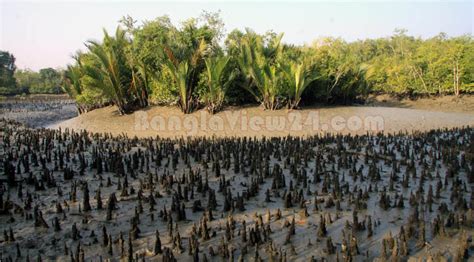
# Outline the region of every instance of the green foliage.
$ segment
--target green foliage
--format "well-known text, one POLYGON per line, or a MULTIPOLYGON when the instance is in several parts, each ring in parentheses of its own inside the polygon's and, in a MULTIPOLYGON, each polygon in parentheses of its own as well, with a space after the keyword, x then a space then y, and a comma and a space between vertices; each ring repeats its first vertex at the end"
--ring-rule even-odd
POLYGON ((365 80, 365 74, 367 66, 364 64, 366 55, 362 55, 356 44, 349 44, 340 39, 328 38, 322 38, 307 50, 307 56, 312 58, 315 62, 317 67, 318 79, 311 85, 316 97, 326 102, 337 101, 345 102, 349 100, 353 100, 357 95, 364 94, 366 85, 365 80))
POLYGON ((129 89, 133 80, 131 70, 128 66, 125 52, 127 43, 125 36, 125 32, 118 27, 114 37, 109 36, 105 30, 104 35, 103 43, 92 41, 88 42, 87 47, 89 51, 93 56, 94 62, 90 64, 82 64, 83 70, 88 79, 84 83, 92 89, 96 88, 100 89, 107 98, 114 102, 121 114, 127 113, 130 109, 130 105, 133 101, 132 95, 129 89))
POLYGON ((37 72, 30 70, 17 70, 14 75, 17 83, 18 88, 26 90, 30 93, 45 94, 58 94, 63 93, 62 84, 63 86, 62 77, 62 73, 60 70, 56 70, 52 68, 43 68, 37 72))
MULTIPOLYGON (((106 33, 102 42, 88 42, 88 52, 77 55, 75 64, 68 67, 64 75, 64 90, 86 109, 112 103, 118 106, 121 113, 126 113, 149 104, 177 104, 184 113, 190 113, 203 105, 211 113, 217 112, 226 104, 260 103, 265 109, 274 110, 286 105, 293 109, 298 108, 302 101, 305 105, 315 102, 336 103, 352 103, 356 100, 365 98, 371 92, 407 96, 466 93, 474 91, 474 43, 471 35, 449 38, 444 33, 426 40, 408 36, 404 30, 396 30, 392 37, 347 42, 338 38, 319 38, 311 45, 299 46, 283 44, 282 39, 283 35, 272 32, 258 34, 247 28, 245 32, 232 30, 223 41, 223 23, 218 14, 204 12, 200 17, 188 19, 178 26, 173 25, 166 15, 138 26, 131 17, 124 17, 114 37, 106 33)), ((38 73, 49 83, 57 83, 56 76, 51 70, 38 73)), ((24 72, 19 72, 19 84, 29 81, 24 72)), ((12 56, 4 55, 3 64, 11 64, 12 56)), ((3 70, 2 80, 6 78, 8 70, 3 70)))
POLYGON ((444 33, 426 40, 423 40, 407 36, 403 30, 397 30, 394 36, 388 39, 378 39, 374 51, 377 55, 367 62, 371 65, 370 73, 372 74, 367 79, 373 85, 371 90, 400 95, 441 94, 454 94, 458 95, 461 92, 473 92, 469 88, 474 80, 472 71, 473 67, 473 41, 472 36, 464 36, 452 38, 448 38, 444 33))
POLYGON ((226 91, 226 96, 225 101, 229 104, 239 105, 248 103, 252 103, 257 102, 255 98, 246 88, 248 84, 246 76, 243 73, 239 68, 239 63, 240 49, 244 33, 236 29, 229 33, 226 38, 224 42, 225 46, 226 55, 230 58, 227 67, 229 69, 233 69, 232 71, 234 76, 233 81, 230 82, 228 87, 226 91))
POLYGON ((284 68, 284 72, 289 86, 288 93, 288 106, 290 109, 294 109, 298 108, 303 93, 308 86, 317 78, 317 73, 315 69, 311 66, 309 62, 304 61, 300 63, 294 62, 289 62, 284 68))
POLYGON ((172 82, 178 92, 178 104, 183 113, 191 113, 197 106, 197 100, 194 94, 194 91, 197 84, 200 67, 207 46, 203 39, 199 44, 187 58, 182 58, 183 60, 178 60, 172 51, 167 48, 165 50, 169 59, 164 61, 164 66, 168 71, 172 77, 173 82, 172 82))
POLYGON ((203 60, 205 55, 211 55, 220 52, 218 41, 222 34, 223 24, 217 13, 204 12, 198 19, 190 19, 183 22, 180 28, 175 27, 166 16, 145 22, 143 26, 133 30, 132 54, 141 64, 144 70, 149 72, 147 79, 151 102, 158 104, 164 104, 177 103, 186 114, 191 112, 198 107, 198 100, 196 92, 196 88, 199 82, 199 78, 205 67, 203 60))
POLYGON ((206 105, 206 109, 212 114, 213 114, 221 109, 223 105, 225 99, 225 95, 228 88, 234 77, 234 73, 232 73, 226 77, 225 72, 226 67, 231 57, 226 57, 222 57, 208 58, 205 60, 206 68, 206 74, 203 78, 205 79, 206 85, 201 95, 202 102, 206 105))
POLYGON ((151 93, 150 98, 150 103, 162 105, 174 104, 176 101, 176 95, 175 95, 178 91, 173 83, 173 79, 170 71, 165 68, 160 69, 160 74, 156 75, 155 77, 151 79, 150 84, 151 93))
POLYGON ((0 95, 5 95, 21 93, 23 91, 18 89, 15 80, 14 75, 16 68, 15 64, 15 60, 16 60, 14 56, 8 52, 4 51, 0 51, 0 95))
POLYGON ((4 51, 0 51, 0 95, 11 95, 31 93, 56 94, 62 93, 62 71, 51 68, 45 68, 41 69, 37 72, 28 69, 22 70, 16 70, 15 61, 15 57, 11 54, 4 51))
POLYGON ((284 92, 284 81, 283 68, 279 61, 283 52, 283 45, 281 44, 282 34, 272 37, 266 41, 261 37, 248 29, 246 34, 242 39, 240 46, 240 54, 238 61, 241 71, 247 80, 247 83, 244 87, 263 105, 265 109, 274 110, 281 106, 281 99, 284 92))

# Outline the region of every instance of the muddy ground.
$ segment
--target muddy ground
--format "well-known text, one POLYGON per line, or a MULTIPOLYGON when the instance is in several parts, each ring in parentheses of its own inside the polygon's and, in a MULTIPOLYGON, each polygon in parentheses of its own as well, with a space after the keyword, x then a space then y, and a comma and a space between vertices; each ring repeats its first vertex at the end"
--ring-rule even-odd
POLYGON ((9 175, 0 176, 3 185, 2 200, 7 208, 0 217, 0 231, 6 232, 0 243, 0 258, 40 258, 44 261, 69 261, 71 256, 78 261, 104 261, 134 260, 163 261, 163 254, 154 252, 156 229, 160 232, 161 248, 169 248, 177 261, 193 261, 191 239, 196 238, 199 242, 198 256, 200 260, 220 261, 226 260, 256 261, 273 259, 277 261, 308 261, 312 259, 352 259, 356 261, 395 259, 444 259, 462 261, 458 254, 472 255, 473 212, 472 177, 473 168, 472 129, 460 129, 438 132, 385 136, 286 138, 259 140, 218 139, 204 140, 199 138, 184 140, 137 139, 24 128, 2 122, 1 158, 8 161, 16 172, 15 185, 7 183, 9 175), (193 229, 194 225, 200 226, 205 219, 212 238, 207 239, 193 229), (213 209, 213 219, 207 219, 210 205, 210 190, 215 191, 217 205, 213 209), (108 197, 114 193, 117 197, 117 205, 107 219, 108 197), (174 207, 179 198, 186 216, 180 219, 174 207), (113 244, 104 246, 102 230, 104 226, 113 244), (135 231, 132 221, 138 221, 139 233, 128 243, 127 238, 135 231), (252 242, 249 230, 259 230, 259 242, 252 242), (86 210, 84 184, 88 185, 90 210, 86 210), (244 198, 244 208, 237 207, 238 200, 251 192, 257 193, 244 198), (326 249, 329 238, 335 247, 334 254, 326 249), (351 239, 356 239, 356 248, 348 252, 351 239), (210 188, 199 192, 198 180, 210 188), (102 208, 98 208, 98 198, 94 197, 100 189, 102 208), (40 210, 46 226, 40 222, 35 210, 40 210), (438 215, 442 217, 441 230, 435 226, 438 215), (194 210, 194 201, 200 201, 201 210, 194 210), (161 215, 166 208, 174 220, 161 215), (229 195, 232 200, 228 211, 225 202, 229 195), (323 218, 325 222, 325 234, 320 233, 323 218), (245 220, 247 240, 242 239, 245 220), (266 238, 261 235, 262 228, 268 229, 266 238), (383 249, 383 240, 393 244, 383 249), (154 195, 155 203, 152 209, 150 195, 154 195), (360 224, 354 224, 354 210, 360 224), (388 204, 381 200, 383 195, 388 196, 388 204), (289 232, 294 219, 294 235, 289 232), (37 166, 32 159, 43 159, 37 166), (117 169, 117 159, 124 167, 117 169), (179 232, 180 246, 175 243, 179 232), (58 222, 57 231, 53 222, 56 218, 58 222), (403 225, 405 233, 399 234, 403 225), (228 223, 233 227, 227 232, 228 223))
POLYGON ((455 113, 391 107, 359 106, 344 106, 306 109, 289 111, 287 110, 265 111, 261 107, 253 106, 241 108, 231 108, 210 116, 204 109, 184 116, 176 107, 165 107, 155 106, 123 116, 119 115, 117 109, 113 106, 103 108, 98 109, 60 123, 48 126, 52 128, 67 128, 101 133, 105 132, 117 135, 126 133, 130 136, 147 137, 154 136, 167 137, 207 136, 223 137, 228 136, 248 137, 299 136, 310 136, 316 134, 332 133, 351 134, 361 134, 382 132, 387 133, 426 131, 433 129, 458 127, 474 125, 474 113, 455 113))
POLYGON ((32 95, 34 96, 18 97, 6 97, 0 98, 0 118, 12 119, 33 128, 46 126, 54 124, 77 116, 77 109, 74 101, 63 95, 32 95))
POLYGON ((473 206, 474 134, 472 128, 457 129, 474 125, 474 112, 443 110, 442 103, 427 110, 417 107, 399 108, 385 102, 363 106, 314 108, 295 111, 264 111, 261 107, 229 108, 213 117, 201 110, 185 117, 174 107, 153 107, 121 117, 113 106, 95 110, 71 119, 73 103, 61 101, 40 102, 41 106, 25 102, 7 102, 1 116, 19 120, 31 126, 48 126, 54 129, 31 129, 1 121, 0 157, 4 163, 0 177, 3 205, 0 217, 0 259, 56 261, 80 261, 82 255, 86 261, 130 261, 128 241, 134 218, 139 218, 139 235, 131 241, 132 258, 147 261, 163 261, 164 254, 154 252, 156 229, 160 232, 162 247, 170 249, 177 261, 193 261, 191 238, 199 240, 198 258, 213 261, 240 260, 308 261, 312 258, 333 261, 350 257, 355 261, 398 259, 414 261, 436 260, 461 261, 460 248, 466 247, 466 259, 472 259, 473 251, 472 239, 474 220, 473 206), (197 190, 197 181, 191 182, 191 174, 203 181, 207 177, 209 189, 216 191, 217 206, 213 210, 214 219, 207 222, 211 238, 206 240, 192 232, 194 224, 200 225, 208 215, 209 191, 183 193, 183 186, 197 190), (242 239, 244 220, 248 231, 264 227, 271 231, 265 240, 255 244, 242 239), (349 121, 364 121, 367 117, 383 119, 383 130, 356 129, 349 121), (184 208, 185 219, 177 221, 177 211, 170 211, 178 191, 184 208), (245 209, 235 207, 240 197, 249 192, 258 180, 258 193, 245 199, 245 209), (21 186, 8 184, 5 162, 10 163, 21 186), (116 194, 119 203, 107 220, 107 199, 112 193, 116 194), (91 210, 85 211, 83 186, 86 182, 88 186, 91 210), (35 206, 39 209, 48 227, 35 225, 35 206), (65 128, 112 134, 116 136, 72 133, 65 128), (285 183, 283 187, 275 188, 276 170, 280 170, 285 183), (172 214, 174 231, 169 232, 170 220, 160 215, 165 208, 172 214), (231 195, 233 208, 225 211, 226 189, 231 195), (113 241, 111 245, 103 245, 103 226, 113 241), (357 251, 347 251, 353 236, 357 241, 357 251), (314 136, 326 133, 339 133, 363 136, 314 136), (443 219, 441 234, 435 227, 438 214, 443 219), (368 131, 390 133, 395 135, 365 136, 368 131), (384 193, 389 196, 389 206, 381 206, 381 197, 384 193), (124 171, 111 170, 118 160, 124 165, 124 171), (288 191, 294 195, 290 208, 285 203, 288 191), (284 126, 272 122, 273 117, 287 119, 284 126), (267 137, 263 140, 239 140, 235 137, 267 137), (99 209, 96 193, 100 190, 104 207, 99 209), (320 235, 321 220, 326 220, 326 235, 320 235), (327 244, 330 237, 336 253, 328 253, 327 244), (229 220, 234 220, 231 237, 226 230, 229 220), (159 116, 165 120, 164 130, 153 130, 153 126, 161 128, 159 116), (193 205, 197 199, 204 209, 195 211, 193 205), (355 209, 361 226, 355 229, 354 218, 355 209), (398 245, 382 249, 384 240, 398 245), (426 200, 433 189, 436 196, 432 202, 426 200), (373 232, 370 236, 367 227, 370 216, 373 232), (169 139, 182 136, 194 136, 188 140, 169 139), (181 238, 181 248, 176 246, 177 231, 181 238), (81 236, 74 240, 73 224, 81 236), (294 234, 289 234, 293 218, 295 222, 294 234), (151 210, 150 194, 157 202, 151 210), (56 218, 59 224, 58 232, 52 223, 56 218), (144 115, 149 121, 149 129, 145 128, 144 115), (218 137, 202 141, 201 136, 218 137), (430 131, 439 128, 455 128, 450 130, 430 131), (144 139, 159 136, 166 139, 144 139), (225 177, 225 190, 220 190, 225 177), (401 251, 402 242, 408 250, 401 251), (417 220, 412 219, 417 208, 417 220), (406 232, 400 235, 402 225, 406 232))

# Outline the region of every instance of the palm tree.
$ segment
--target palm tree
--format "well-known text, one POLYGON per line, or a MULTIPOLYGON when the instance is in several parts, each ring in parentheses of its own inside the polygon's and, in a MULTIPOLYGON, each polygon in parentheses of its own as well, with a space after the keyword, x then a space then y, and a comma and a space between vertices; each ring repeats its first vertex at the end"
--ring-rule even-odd
POLYGON ((282 55, 283 48, 281 44, 282 34, 273 39, 268 46, 264 46, 262 38, 251 32, 247 31, 247 35, 242 41, 240 53, 238 60, 242 73, 246 76, 248 83, 245 87, 264 107, 265 109, 276 110, 280 105, 278 98, 282 91, 282 86, 283 79, 280 73, 281 67, 278 62, 278 58, 282 55), (255 86, 256 90, 253 89, 255 86))
POLYGON ((163 65, 170 73, 177 90, 178 90, 178 104, 183 113, 187 114, 192 112, 197 107, 198 103, 194 95, 194 91, 196 84, 196 80, 199 73, 199 67, 202 62, 207 46, 208 45, 202 39, 189 58, 185 58, 181 61, 178 61, 173 52, 169 47, 165 47, 166 58, 163 65))
POLYGON ((74 56, 76 57, 72 57, 76 60, 76 65, 68 65, 66 70, 64 70, 63 75, 63 90, 73 99, 74 99, 79 95, 81 94, 82 90, 80 79, 82 75, 79 58, 78 56, 74 56))
POLYGON ((358 96, 367 96, 369 89, 369 85, 367 80, 373 76, 373 71, 371 66, 365 63, 356 64, 350 69, 348 80, 344 81, 344 83, 341 83, 342 101, 345 103, 352 101, 358 96))
POLYGON ((207 109, 211 114, 213 114, 221 109, 224 102, 225 94, 228 87, 234 78, 234 74, 232 74, 226 79, 224 79, 224 72, 227 65, 229 61, 230 57, 218 57, 205 59, 207 78, 207 90, 203 95, 203 99, 207 109))
MULTIPOLYGON (((77 97, 82 94, 81 79, 82 73, 81 73, 79 65, 71 66, 73 65, 68 65, 66 70, 64 71, 63 78, 63 82, 64 84, 62 86, 64 91, 68 94, 70 98, 77 100, 77 97)), ((81 105, 78 105, 78 109, 79 113, 80 114, 84 113, 84 110, 81 105)))
POLYGON ((107 97, 118 107, 120 114, 124 114, 129 112, 132 99, 129 88, 133 82, 131 79, 132 75, 129 68, 126 64, 125 48, 128 43, 124 31, 119 28, 116 29, 115 37, 111 37, 104 29, 104 39, 102 44, 94 41, 89 41, 86 45, 90 52, 96 59, 96 63, 84 65, 85 74, 89 76, 91 80, 90 85, 94 86, 102 90, 107 97))
POLYGON ((150 88, 149 86, 150 80, 150 71, 147 67, 143 62, 138 61, 132 57, 129 62, 131 70, 132 75, 131 80, 132 80, 131 85, 132 90, 134 91, 139 103, 140 107, 144 108, 144 107, 148 106, 148 96, 150 88))
POLYGON ((307 87, 317 78, 316 73, 309 65, 308 67, 308 62, 295 63, 293 62, 284 67, 284 71, 289 85, 289 97, 288 106, 290 109, 294 109, 298 108, 299 102, 300 104, 302 94, 307 87))

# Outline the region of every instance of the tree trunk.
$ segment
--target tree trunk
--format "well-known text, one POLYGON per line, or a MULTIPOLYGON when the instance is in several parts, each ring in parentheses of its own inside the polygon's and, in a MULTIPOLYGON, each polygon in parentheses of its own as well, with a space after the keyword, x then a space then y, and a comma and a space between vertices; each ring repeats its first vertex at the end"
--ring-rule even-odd
POLYGON ((459 96, 460 92, 460 85, 459 80, 460 76, 459 69, 459 63, 460 62, 456 61, 456 95, 459 96))
POLYGON ((453 68, 453 82, 454 94, 457 96, 459 96, 460 93, 459 88, 459 69, 458 62, 457 59, 454 63, 453 68))

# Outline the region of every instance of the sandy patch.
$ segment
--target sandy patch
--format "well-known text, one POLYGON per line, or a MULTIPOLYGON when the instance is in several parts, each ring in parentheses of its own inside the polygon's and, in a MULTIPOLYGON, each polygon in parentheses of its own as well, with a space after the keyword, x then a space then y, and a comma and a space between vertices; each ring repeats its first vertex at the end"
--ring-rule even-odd
POLYGON ((145 137, 156 136, 165 137, 200 136, 248 136, 252 137, 273 136, 306 136, 325 133, 362 134, 373 132, 396 133, 400 132, 425 131, 433 129, 458 127, 474 125, 474 113, 461 113, 430 111, 417 109, 365 106, 354 106, 314 108, 290 111, 286 110, 266 111, 256 106, 240 108, 230 108, 213 116, 202 110, 186 115, 182 114, 177 107, 165 107, 155 106, 127 115, 121 116, 115 107, 111 106, 95 110, 60 123, 48 126, 50 128, 68 128, 78 130, 85 130, 101 133, 105 132, 117 135, 125 133, 130 136, 145 137))
POLYGON ((368 105, 373 106, 392 107, 405 108, 426 110, 433 111, 450 112, 467 113, 474 114, 474 95, 469 95, 455 96, 449 95, 438 97, 421 98, 414 100, 406 98, 404 99, 399 99, 392 97, 388 95, 379 95, 375 96, 370 96, 367 102, 368 105))

